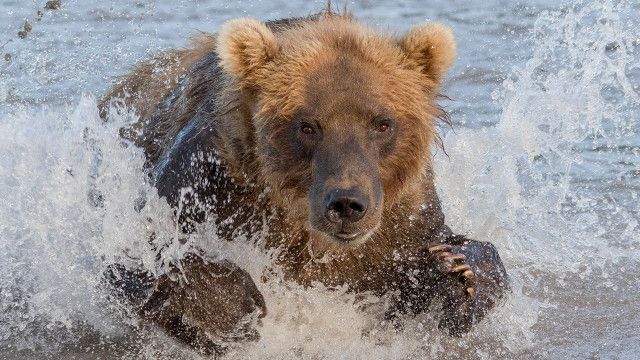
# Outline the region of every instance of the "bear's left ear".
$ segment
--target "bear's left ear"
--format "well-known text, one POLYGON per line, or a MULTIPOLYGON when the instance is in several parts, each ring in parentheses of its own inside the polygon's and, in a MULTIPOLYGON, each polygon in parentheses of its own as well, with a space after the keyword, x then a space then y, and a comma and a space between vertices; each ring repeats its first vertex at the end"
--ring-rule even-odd
POLYGON ((435 81, 440 82, 448 70, 454 62, 456 57, 456 42, 452 31, 448 26, 437 23, 428 23, 415 26, 406 33, 400 40, 400 45, 408 57, 420 65, 424 73, 435 81))
POLYGON ((242 81, 250 81, 255 72, 274 58, 278 50, 278 45, 275 37, 273 33, 265 24, 254 19, 246 18, 228 20, 221 28, 218 35, 216 49, 220 59, 220 63, 223 69, 229 73, 237 77, 242 81))

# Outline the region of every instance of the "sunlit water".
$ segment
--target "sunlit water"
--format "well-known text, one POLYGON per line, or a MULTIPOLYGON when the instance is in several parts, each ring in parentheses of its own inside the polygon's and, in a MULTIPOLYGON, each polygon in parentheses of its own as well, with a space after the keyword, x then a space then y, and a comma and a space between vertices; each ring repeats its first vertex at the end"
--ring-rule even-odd
MULTIPOLYGON (((439 20, 454 27, 461 52, 444 90, 454 100, 444 102, 454 119, 453 130, 442 127, 447 156, 439 149, 435 156, 437 184, 449 223, 455 231, 497 244, 515 288, 510 298, 467 336, 456 340, 440 333, 430 315, 409 321, 403 333, 387 329, 373 309, 364 314, 358 307, 375 299, 356 299, 345 290, 305 289, 275 280, 258 284, 266 298, 269 314, 262 322, 260 342, 232 350, 229 359, 320 359, 523 358, 636 359, 640 353, 640 283, 636 277, 640 256, 640 3, 636 2, 586 1, 562 4, 540 0, 521 4, 505 0, 469 1, 370 1, 348 3, 356 16, 375 27, 400 31, 425 20, 439 20)), ((116 130, 136 117, 124 111, 102 124, 97 114, 96 99, 133 63, 160 49, 185 45, 185 37, 196 30, 214 31, 226 18, 245 16, 268 19, 307 14, 321 8, 324 2, 253 1, 202 1, 196 6, 192 2, 64 1, 62 10, 48 11, 36 22, 36 2, 1 0, 0 9, 0 55, 11 54, 11 61, 0 59, 0 359, 33 358, 195 358, 193 354, 152 327, 141 325, 101 290, 101 273, 109 262, 138 256, 150 270, 161 272, 169 262, 189 248, 170 241, 176 236, 170 209, 147 182, 142 152, 119 139, 116 130), (152 231, 158 234, 157 242, 173 243, 158 263, 146 240, 152 231), (26 18, 34 27, 24 40, 16 36, 26 18), (138 213, 134 204, 144 193, 148 204, 138 213)), ((268 259, 250 245, 216 243, 212 229, 204 229, 191 243, 237 262, 258 279, 268 259)))

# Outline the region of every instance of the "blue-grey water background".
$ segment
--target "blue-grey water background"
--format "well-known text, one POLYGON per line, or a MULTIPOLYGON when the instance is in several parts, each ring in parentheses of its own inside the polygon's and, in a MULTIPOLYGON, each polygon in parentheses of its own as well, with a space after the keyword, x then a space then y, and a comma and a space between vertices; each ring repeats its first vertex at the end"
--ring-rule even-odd
MULTIPOLYGON (((398 34, 423 21, 443 21, 455 30, 459 47, 458 61, 445 82, 444 93, 452 99, 441 102, 451 114, 454 127, 441 126, 446 153, 435 149, 437 184, 448 221, 454 230, 496 244, 511 275, 515 291, 505 303, 465 337, 457 339, 441 334, 430 316, 411 320, 401 333, 384 327, 374 313, 357 310, 361 301, 343 290, 307 289, 276 281, 260 284, 270 311, 261 328, 261 341, 232 351, 229 358, 381 359, 464 358, 637 359, 640 355, 640 294, 637 268, 640 262, 640 1, 472 1, 364 0, 345 3, 355 16, 376 29, 398 34)), ((152 327, 139 324, 109 302, 99 284, 105 264, 130 253, 154 263, 144 240, 152 230, 169 240, 175 235, 170 211, 145 180, 142 154, 117 138, 117 128, 135 119, 135 113, 120 113, 103 125, 97 114, 96 101, 130 66, 156 52, 188 44, 186 38, 197 31, 214 32, 226 19, 249 16, 264 20, 309 14, 324 8, 325 1, 62 1, 62 8, 37 14, 46 1, 0 1, 0 321, 0 359, 43 358, 192 358, 197 357, 152 327), (139 214, 132 205, 142 192, 148 193, 148 206, 139 214), (95 188, 103 194, 103 208, 92 206, 90 199, 95 188), (33 28, 23 40, 17 35, 27 20, 33 28), (146 219, 158 219, 151 230, 146 219)), ((212 230, 193 241, 235 261, 258 277, 267 261, 251 246, 215 243, 212 230)), ((185 249, 172 249, 175 256, 185 249)))

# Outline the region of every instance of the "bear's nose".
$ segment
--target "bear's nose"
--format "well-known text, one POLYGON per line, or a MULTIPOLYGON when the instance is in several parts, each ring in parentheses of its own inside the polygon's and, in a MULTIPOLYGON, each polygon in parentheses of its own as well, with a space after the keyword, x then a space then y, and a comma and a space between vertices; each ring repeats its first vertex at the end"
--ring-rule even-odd
POLYGON ((326 210, 325 215, 328 220, 334 223, 340 223, 344 221, 356 222, 364 217, 368 207, 368 198, 357 189, 339 189, 330 192, 326 198, 326 210))

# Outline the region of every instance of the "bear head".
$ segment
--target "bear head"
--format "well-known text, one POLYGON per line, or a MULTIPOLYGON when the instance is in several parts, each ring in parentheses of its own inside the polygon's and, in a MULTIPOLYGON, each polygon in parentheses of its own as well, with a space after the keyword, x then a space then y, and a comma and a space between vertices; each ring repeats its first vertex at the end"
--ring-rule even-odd
POLYGON ((254 19, 236 19, 226 22, 218 36, 217 51, 223 71, 229 75, 239 90, 250 94, 252 112, 248 131, 253 140, 252 156, 256 159, 258 177, 270 191, 271 197, 296 222, 308 230, 311 235, 342 247, 365 243, 379 229, 384 213, 399 203, 414 202, 406 205, 420 207, 420 200, 414 195, 430 176, 431 147, 436 137, 435 121, 444 113, 436 103, 442 78, 455 60, 456 46, 452 31, 444 25, 431 23, 416 26, 399 38, 379 33, 359 23, 349 15, 325 14, 316 19, 294 23, 283 29, 276 29, 254 19))

